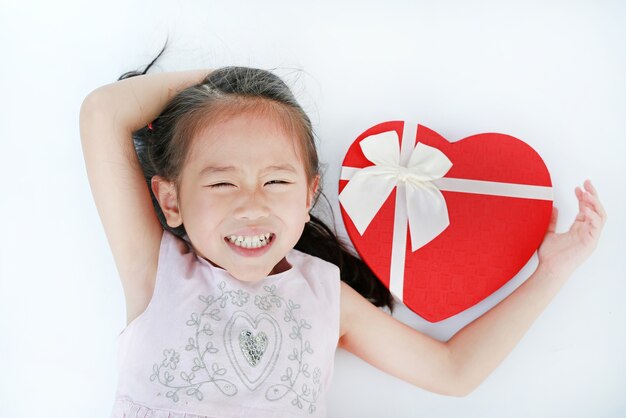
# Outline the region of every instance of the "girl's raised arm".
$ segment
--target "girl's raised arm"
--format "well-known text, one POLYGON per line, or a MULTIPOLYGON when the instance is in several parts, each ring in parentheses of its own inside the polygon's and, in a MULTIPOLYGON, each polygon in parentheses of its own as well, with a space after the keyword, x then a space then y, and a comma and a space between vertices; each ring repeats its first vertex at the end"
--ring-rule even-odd
POLYGON ((149 291, 148 300, 151 295, 151 285, 155 277, 160 242, 163 230, 154 211, 148 189, 133 144, 132 133, 155 119, 173 96, 182 89, 200 82, 211 70, 186 71, 136 76, 97 88, 86 97, 80 109, 80 135, 87 172, 92 192, 126 295, 128 322, 143 311, 140 301, 144 293, 149 291))

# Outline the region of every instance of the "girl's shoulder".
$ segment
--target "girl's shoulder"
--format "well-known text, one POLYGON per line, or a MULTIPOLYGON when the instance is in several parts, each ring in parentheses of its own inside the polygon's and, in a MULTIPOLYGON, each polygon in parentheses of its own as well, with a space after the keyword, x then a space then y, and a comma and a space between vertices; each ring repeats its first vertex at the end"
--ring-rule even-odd
POLYGON ((161 241, 161 254, 167 248, 172 248, 177 254, 181 255, 194 254, 193 248, 191 244, 186 236, 182 238, 166 229, 163 229, 163 235, 161 241))
POLYGON ((307 288, 320 298, 321 302, 334 310, 338 308, 341 292, 341 278, 339 266, 316 256, 294 249, 290 252, 291 258, 288 259, 297 267, 297 270, 301 277, 307 284, 307 288))

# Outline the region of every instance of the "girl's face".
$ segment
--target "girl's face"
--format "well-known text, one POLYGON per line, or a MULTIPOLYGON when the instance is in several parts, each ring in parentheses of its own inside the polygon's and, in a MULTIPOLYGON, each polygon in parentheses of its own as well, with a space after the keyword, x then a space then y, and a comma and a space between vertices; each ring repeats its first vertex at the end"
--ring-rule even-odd
MULTIPOLYGON (((259 280, 269 275, 281 272, 291 267, 284 257, 297 243, 308 220, 311 203, 319 182, 317 176, 311 186, 307 184, 304 167, 297 152, 298 139, 288 134, 270 117, 257 116, 249 111, 203 130, 194 138, 187 161, 183 170, 180 190, 168 209, 161 205, 169 225, 174 227, 184 223, 189 238, 197 254, 213 264, 226 270, 237 279, 250 282, 259 280), (232 243, 230 237, 249 237, 253 241, 270 233, 269 243, 260 248, 248 249, 232 243)), ((266 239, 259 241, 256 245, 267 243, 266 239)))

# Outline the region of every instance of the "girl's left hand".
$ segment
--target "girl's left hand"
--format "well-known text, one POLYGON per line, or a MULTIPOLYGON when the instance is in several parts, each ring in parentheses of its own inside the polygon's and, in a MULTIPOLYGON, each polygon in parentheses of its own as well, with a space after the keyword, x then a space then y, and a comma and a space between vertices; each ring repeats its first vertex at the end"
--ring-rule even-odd
POLYGON ((596 247, 603 227, 607 219, 607 215, 600 201, 596 190, 589 179, 584 184, 585 191, 576 186, 575 193, 579 202, 579 211, 573 224, 567 232, 558 234, 554 232, 559 214, 557 208, 553 207, 552 217, 544 240, 538 249, 539 267, 552 274, 569 276, 576 268, 586 260, 596 247))

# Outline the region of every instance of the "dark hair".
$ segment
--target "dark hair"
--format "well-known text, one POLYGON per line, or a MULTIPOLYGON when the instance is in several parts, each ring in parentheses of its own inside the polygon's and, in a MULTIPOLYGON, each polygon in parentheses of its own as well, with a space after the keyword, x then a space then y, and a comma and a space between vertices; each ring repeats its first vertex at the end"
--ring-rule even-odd
MULTIPOLYGON (((191 142, 188 138, 194 138, 196 133, 218 119, 246 109, 257 111, 272 112, 279 115, 284 127, 300 139, 301 153, 309 186, 320 170, 311 121, 296 100, 288 86, 276 75, 266 70, 244 67, 222 67, 211 72, 201 82, 183 90, 170 100, 158 117, 147 126, 133 132, 134 145, 150 192, 154 208, 163 228, 183 239, 187 236, 184 225, 174 228, 168 226, 158 201, 151 190, 151 178, 156 175, 173 182, 180 189, 180 178, 191 142)), ((309 213, 310 221, 306 223, 302 234, 296 245, 296 249, 335 264, 340 268, 341 279, 375 305, 393 310, 393 299, 389 291, 362 260, 350 252, 348 248, 322 220, 309 213)), ((118 80, 146 74, 148 70, 164 52, 167 46, 167 41, 162 50, 143 71, 130 71, 120 76, 118 80)), ((311 210, 316 204, 321 193, 321 180, 311 210)))

